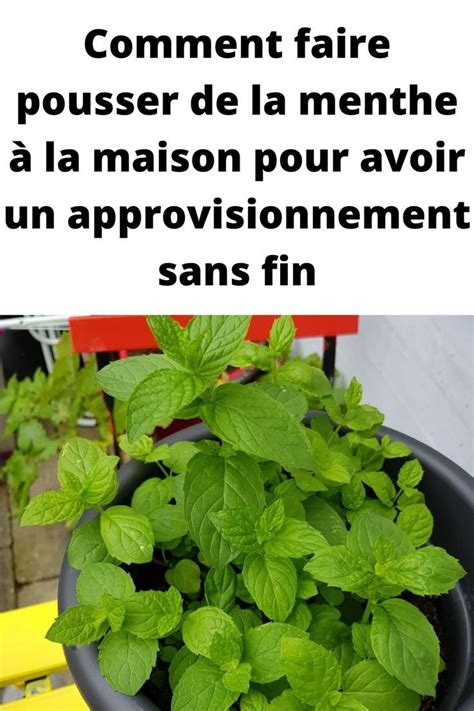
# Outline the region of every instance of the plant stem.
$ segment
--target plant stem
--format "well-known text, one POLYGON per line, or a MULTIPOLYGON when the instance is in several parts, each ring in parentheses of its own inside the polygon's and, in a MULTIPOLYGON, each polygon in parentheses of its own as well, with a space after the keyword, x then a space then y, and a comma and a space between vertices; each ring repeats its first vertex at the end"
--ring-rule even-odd
POLYGON ((361 622, 363 624, 367 624, 369 621, 370 615, 372 611, 372 602, 368 601, 362 617, 361 622))
POLYGON ((338 425, 333 431, 327 443, 328 447, 330 445, 334 438, 335 437, 336 437, 341 428, 341 425, 338 425))

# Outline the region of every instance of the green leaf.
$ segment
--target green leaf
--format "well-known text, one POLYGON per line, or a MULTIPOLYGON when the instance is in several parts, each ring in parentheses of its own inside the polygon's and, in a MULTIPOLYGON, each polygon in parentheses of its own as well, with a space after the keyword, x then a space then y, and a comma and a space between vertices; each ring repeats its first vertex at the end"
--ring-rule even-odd
POLYGON ((420 483, 423 476, 423 470, 418 459, 414 459, 405 463, 399 471, 397 481, 398 487, 404 490, 416 487, 420 483))
POLYGON ((151 431, 156 426, 166 424, 175 417, 178 412, 202 394, 209 385, 209 381, 195 375, 179 371, 159 370, 152 373, 139 383, 130 397, 127 413, 127 432, 130 441, 135 441, 138 437, 151 431))
POLYGON ((244 561, 243 576, 245 584, 257 606, 269 619, 279 622, 285 621, 292 609, 296 600, 297 582, 296 570, 292 562, 286 558, 266 558, 259 553, 248 554, 244 561))
POLYGON ((157 354, 133 356, 128 358, 115 361, 111 363, 101 370, 97 375, 97 381, 99 385, 104 391, 118 400, 128 401, 138 384, 154 371, 163 369, 170 370, 174 370, 178 367, 170 361, 166 356, 157 354))
POLYGON ((343 696, 349 699, 358 701, 365 705, 369 711, 387 711, 387 709, 395 709, 399 711, 417 711, 420 707, 420 697, 414 692, 409 690, 396 679, 388 674, 378 662, 371 660, 367 660, 359 663, 349 669, 343 676, 343 696))
POLYGON ((167 448, 168 452, 163 458, 163 462, 173 473, 184 474, 187 472, 188 464, 191 459, 198 451, 195 443, 186 441, 182 442, 177 442, 167 448))
POLYGON ((154 639, 168 636, 179 624, 182 614, 182 601, 181 596, 175 588, 171 587, 166 591, 148 591, 135 593, 125 600, 125 617, 122 629, 144 639, 154 639))
POLYGON ((167 582, 177 588, 180 592, 188 594, 195 594, 199 592, 201 584, 200 571, 200 567, 193 561, 188 559, 184 559, 178 561, 174 567, 169 569, 165 573, 165 578, 167 582))
POLYGON ((376 658, 389 674, 393 676, 410 689, 422 695, 434 696, 438 676, 439 656, 439 643, 433 628, 421 612, 410 603, 399 599, 391 599, 374 607, 371 631, 371 642, 376 658))
POLYGON ((326 396, 332 394, 332 387, 329 381, 321 369, 313 367, 308 364, 298 360, 290 360, 282 366, 277 369, 274 375, 275 383, 283 385, 291 385, 301 390, 307 399, 318 399, 326 396))
POLYGON ((182 627, 183 640, 189 650, 196 654, 210 659, 221 666, 234 661, 240 661, 242 653, 242 641, 240 632, 232 619, 228 614, 216 607, 204 606, 190 613, 186 618, 182 627))
POLYGON ((21 526, 39 525, 43 525, 77 519, 84 512, 84 501, 82 496, 70 491, 58 490, 60 491, 48 491, 38 495, 31 499, 24 512, 21 518, 21 526))
POLYGON ((154 444, 152 438, 144 434, 133 442, 129 442, 127 435, 123 434, 118 439, 120 448, 133 459, 140 461, 146 461, 149 456, 153 451, 154 444))
POLYGON ((181 365, 186 365, 186 347, 187 339, 185 335, 185 331, 177 321, 170 316, 164 315, 152 315, 147 317, 147 323, 159 347, 165 354, 165 355, 181 365))
POLYGON ((248 694, 244 695, 240 698, 240 711, 267 711, 269 706, 268 702, 265 696, 260 692, 256 690, 251 689, 248 694))
POLYGON ((287 623, 296 627, 304 631, 306 631, 310 625, 312 618, 311 612, 309 606, 305 603, 301 602, 297 602, 294 607, 290 615, 287 619, 287 623))
POLYGON ((366 561, 352 552, 345 546, 338 545, 329 547, 325 550, 318 551, 304 569, 308 572, 317 580, 346 591, 362 594, 364 590, 373 580, 372 569, 366 561))
POLYGON ((205 595, 206 603, 210 606, 218 607, 226 612, 230 612, 234 606, 237 583, 237 577, 233 568, 229 564, 221 569, 211 568, 208 572, 205 579, 205 595))
POLYGON ((349 637, 349 629, 346 624, 340 620, 340 611, 331 605, 319 604, 311 606, 312 612, 312 622, 309 629, 310 639, 315 642, 332 651, 339 645, 346 641, 349 637))
POLYGON ((376 540, 382 536, 391 542, 393 549, 393 553, 396 558, 404 556, 413 549, 412 545, 407 535, 389 519, 374 513, 365 512, 356 517, 347 538, 347 546, 353 553, 371 563, 375 563, 374 548, 376 540))
POLYGON ((237 454, 226 458, 214 455, 198 454, 190 462, 184 485, 185 501, 184 508, 191 535, 198 546, 206 564, 221 567, 227 564, 233 557, 231 546, 226 542, 213 523, 209 514, 228 508, 234 508, 254 506, 262 509, 265 503, 263 485, 259 468, 255 461, 243 454, 237 454))
POLYGON ((223 680, 224 673, 215 664, 201 657, 197 662, 193 664, 184 671, 175 688, 172 701, 171 711, 215 711, 227 711, 238 698, 239 693, 231 691, 225 687, 223 680))
POLYGON ((259 546, 257 539, 256 528, 257 523, 260 517, 260 510, 256 507, 240 507, 238 508, 228 508, 209 514, 210 520, 228 544, 229 544, 234 556, 241 552, 254 552, 259 546))
POLYGON ((371 632, 371 625, 358 623, 353 623, 351 627, 352 641, 355 652, 362 658, 374 658, 374 653, 372 647, 370 636, 371 632))
POLYGON ((251 670, 250 664, 244 663, 234 669, 228 670, 223 677, 224 686, 231 691, 242 693, 247 693, 249 689, 251 670))
POLYGON ((164 506, 158 507, 148 514, 148 518, 151 524, 155 542, 160 543, 168 542, 182 537, 188 532, 189 528, 184 515, 184 509, 182 505, 169 504, 164 506))
POLYGON ((56 450, 56 443, 49 437, 41 423, 37 420, 31 420, 26 422, 21 423, 16 434, 16 444, 18 449, 25 454, 43 459, 49 458, 56 450))
POLYGON ((114 562, 115 558, 109 554, 100 533, 100 523, 98 519, 95 519, 79 526, 73 532, 68 548, 68 560, 70 565, 74 568, 81 570, 91 563, 114 562))
POLYGON ((256 612, 250 609, 243 609, 237 606, 236 606, 231 610, 230 614, 241 634, 245 634, 249 630, 261 624, 261 618, 256 613, 256 612))
POLYGON ((392 458, 397 458, 406 457, 410 455, 411 451, 409 447, 401 442, 390 442, 390 436, 386 435, 382 438, 381 447, 381 452, 384 457, 389 459, 392 458))
MULTIPOLYGON (((349 695, 342 694, 338 702, 334 708, 338 709, 338 711, 370 711, 366 705, 355 699, 351 699, 349 695)), ((315 711, 319 711, 318 707, 315 711)))
POLYGON ((171 478, 162 479, 155 477, 145 481, 139 486, 134 491, 131 504, 132 508, 139 513, 149 517, 152 515, 155 510, 161 508, 168 503, 173 497, 173 484, 171 478))
POLYGON ((117 632, 121 629, 125 616, 125 604, 123 600, 119 600, 105 592, 102 596, 100 603, 100 608, 106 613, 108 622, 112 631, 117 632))
POLYGON ((265 371, 270 371, 274 362, 274 358, 271 354, 268 347, 260 344, 246 341, 242 342, 230 361, 230 365, 240 368, 247 367, 254 365, 260 370, 265 371))
POLYGON ((282 527, 286 518, 285 511, 284 502, 282 498, 278 498, 269 506, 265 509, 257 523, 256 528, 257 541, 261 544, 271 539, 282 527))
POLYGON ((294 691, 287 689, 281 695, 274 698, 272 700, 269 707, 271 711, 312 711, 312 707, 300 701, 294 691))
POLYGON ((268 541, 264 545, 264 549, 267 556, 298 558, 316 552, 316 550, 327 547, 327 542, 323 535, 308 523, 292 518, 286 518, 281 529, 268 541))
POLYGON ((344 400, 348 408, 352 408, 358 406, 362 398, 363 391, 362 386, 354 376, 350 382, 344 394, 344 400))
POLYGON ((362 481, 373 490, 379 500, 386 506, 391 506, 396 493, 395 488, 389 476, 384 471, 363 471, 361 475, 362 481))
POLYGON ((284 385, 280 385, 265 381, 257 381, 256 383, 248 385, 246 387, 257 388, 267 394, 267 395, 286 407, 290 414, 294 416, 299 422, 303 419, 308 409, 308 403, 302 392, 293 386, 284 385))
POLYGON ((384 415, 374 407, 369 405, 358 405, 349 409, 345 416, 345 424, 351 429, 357 431, 369 431, 375 428, 377 429, 384 422, 384 415))
POLYGON ((452 589, 461 578, 465 575, 465 571, 458 561, 441 548, 433 546, 428 546, 412 552, 398 560, 382 564, 378 573, 389 583, 401 586, 418 595, 436 595, 443 594, 452 589))
POLYGON ((298 698, 305 703, 315 705, 323 695, 329 692, 339 690, 341 683, 341 672, 339 664, 333 654, 320 645, 305 639, 284 638, 281 643, 282 660, 284 669, 291 687, 295 692, 298 698))
POLYGON ((426 543, 432 535, 433 527, 433 517, 430 511, 426 505, 422 503, 408 507, 399 514, 396 525, 404 531, 408 536, 413 544, 418 547, 426 543))
POLYGON ((62 488, 83 494, 85 503, 90 505, 110 503, 116 496, 118 485, 116 474, 116 468, 119 458, 115 456, 108 456, 95 442, 79 437, 72 437, 61 451, 58 462, 58 479, 62 488))
POLYGON ((132 508, 125 506, 113 506, 102 512, 100 518, 100 532, 109 554, 121 561, 127 563, 143 563, 151 561, 153 554, 153 546, 154 540, 152 528, 148 519, 144 516, 135 512, 132 508))
POLYGON ((261 625, 248 630, 244 636, 244 652, 243 659, 251 665, 252 671, 252 682, 266 684, 281 678, 285 673, 282 663, 281 652, 281 642, 283 638, 288 637, 305 639, 307 635, 304 631, 289 624, 272 622, 261 625))
POLYGON ((295 337, 296 331, 292 316, 284 315, 274 320, 269 335, 269 347, 272 352, 280 356, 287 352, 291 347, 295 337))
POLYGON ((91 563, 84 568, 77 579, 76 588, 76 596, 79 603, 100 606, 102 596, 105 592, 115 598, 123 599, 135 592, 135 586, 130 575, 120 568, 110 563, 91 563))
POLYGON ((303 503, 306 514, 306 519, 308 523, 321 532, 330 545, 345 544, 347 537, 347 530, 343 520, 332 506, 323 499, 317 496, 312 496, 303 503))
POLYGON ((188 365, 203 378, 214 378, 220 375, 227 367, 246 335, 251 317, 238 315, 228 316, 215 315, 207 316, 198 315, 193 318, 186 328, 189 339, 188 365))
POLYGON ((214 392, 212 401, 201 408, 201 414, 204 421, 217 436, 237 449, 254 456, 278 462, 287 469, 301 468, 312 469, 312 458, 304 427, 288 412, 287 408, 257 388, 249 389, 245 386, 237 384, 224 384, 214 392))
POLYGON ((105 612, 91 605, 76 605, 68 608, 58 616, 46 634, 46 638, 51 641, 60 643, 68 646, 75 645, 86 645, 101 638, 107 630, 108 625, 105 612))
POLYGON ((186 670, 198 661, 198 657, 189 651, 186 646, 183 645, 178 651, 174 657, 168 669, 168 675, 170 686, 173 691, 186 670))
POLYGON ((147 639, 141 639, 125 631, 111 632, 104 638, 99 647, 99 661, 100 671, 113 689, 119 692, 133 696, 138 692, 150 675, 155 664, 158 648, 157 640, 147 639))

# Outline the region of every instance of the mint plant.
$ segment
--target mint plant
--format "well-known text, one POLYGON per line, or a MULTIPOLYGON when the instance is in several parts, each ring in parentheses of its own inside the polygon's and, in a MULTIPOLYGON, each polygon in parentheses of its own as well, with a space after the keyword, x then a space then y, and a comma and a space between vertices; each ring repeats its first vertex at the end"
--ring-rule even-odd
POLYGON ((460 563, 441 548, 429 544, 434 521, 419 487, 424 471, 405 444, 376 436, 384 417, 376 408, 362 403, 362 386, 353 378, 339 403, 323 371, 303 360, 286 360, 296 332, 291 317, 283 316, 274 322, 267 347, 244 341, 250 319, 242 316, 195 316, 185 329, 167 316, 151 316, 148 321, 163 354, 138 356, 112 363, 99 373, 98 382, 108 393, 126 403, 127 433, 120 438, 121 447, 133 458, 156 465, 156 474, 137 487, 128 505, 115 505, 117 458, 105 455, 96 444, 76 438, 67 443, 59 460, 59 490, 33 498, 23 515, 22 526, 76 519, 90 507, 98 516, 75 529, 68 548, 69 563, 80 571, 77 583, 77 604, 61 614, 47 633, 48 639, 70 646, 98 642, 99 667, 113 689, 135 695, 147 680, 169 694, 172 711, 280 710, 347 711, 417 711, 423 696, 434 696, 442 664, 439 642, 433 627, 414 602, 414 596, 436 596, 450 591, 465 573, 460 563), (206 440, 154 445, 151 433, 174 418, 201 418, 213 435, 206 440), (228 364, 256 364, 266 373, 257 383, 216 385, 216 380, 228 364), (136 590, 129 564, 149 564, 149 590, 136 590), (309 407, 326 411, 306 420, 309 407))
POLYGON ((77 435, 77 421, 87 412, 93 415, 97 422, 98 442, 104 450, 113 442, 108 412, 96 381, 97 365, 93 356, 81 367, 79 355, 73 352, 69 333, 64 333, 56 348, 56 358, 52 372, 47 375, 39 368, 32 378, 26 378, 20 381, 14 375, 0 392, 0 414, 6 415, 4 435, 15 435, 15 449, 0 469, 0 474, 8 483, 17 512, 21 514, 28 502, 30 487, 37 478, 40 462, 48 460, 73 436, 77 435))

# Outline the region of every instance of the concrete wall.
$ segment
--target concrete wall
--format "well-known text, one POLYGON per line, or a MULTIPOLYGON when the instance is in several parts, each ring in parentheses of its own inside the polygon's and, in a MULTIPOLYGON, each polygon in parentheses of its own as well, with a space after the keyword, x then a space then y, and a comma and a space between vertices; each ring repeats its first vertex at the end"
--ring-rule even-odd
MULTIPOLYGON (((437 449, 474 475, 473 441, 474 437, 474 318, 462 316, 367 316, 360 319, 360 327, 358 336, 345 336, 338 339, 336 364, 348 381, 354 374, 364 386, 364 401, 376 406, 386 415, 385 424, 405 432, 437 449)), ((297 352, 307 354, 315 350, 321 352, 321 339, 302 339, 297 346, 297 352)))

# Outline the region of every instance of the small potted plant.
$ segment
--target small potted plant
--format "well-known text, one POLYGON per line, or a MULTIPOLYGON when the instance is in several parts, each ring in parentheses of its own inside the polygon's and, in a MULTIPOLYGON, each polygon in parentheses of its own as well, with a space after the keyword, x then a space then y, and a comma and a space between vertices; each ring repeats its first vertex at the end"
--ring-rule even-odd
POLYGON ((465 594, 458 584, 465 574, 461 563, 440 546, 432 544, 433 518, 424 496, 433 501, 423 470, 445 482, 443 458, 433 464, 431 450, 381 427, 384 415, 362 401, 362 386, 353 378, 340 405, 322 371, 303 361, 285 360, 296 333, 290 316, 275 320, 267 347, 244 341, 250 319, 240 316, 195 316, 185 329, 168 316, 152 316, 148 322, 164 354, 132 357, 109 365, 99 373, 99 384, 110 394, 127 402, 127 430, 119 444, 133 459, 116 474, 117 458, 105 455, 94 443, 75 438, 66 445, 58 462, 59 489, 33 498, 22 517, 23 526, 81 519, 71 538, 60 581, 60 614, 48 632, 48 639, 65 645, 69 665, 84 698, 95 710, 260 711, 382 711, 413 711, 431 708, 458 709, 467 692, 468 616, 463 617, 465 594), (255 364, 268 374, 253 384, 215 383, 227 365, 255 364), (154 446, 150 433, 174 418, 200 418, 204 424, 191 427, 154 446), (452 626, 464 651, 445 643, 452 626), (438 599, 449 592, 447 609, 438 599), (437 681, 447 677, 447 688, 437 681))

